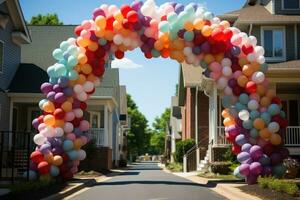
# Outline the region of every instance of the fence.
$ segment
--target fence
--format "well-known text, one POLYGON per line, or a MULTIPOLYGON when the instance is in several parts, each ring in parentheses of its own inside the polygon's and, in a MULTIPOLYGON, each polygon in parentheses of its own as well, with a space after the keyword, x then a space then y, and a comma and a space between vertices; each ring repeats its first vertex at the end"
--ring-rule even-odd
POLYGON ((0 131, 0 180, 10 180, 13 184, 15 180, 23 177, 24 172, 26 172, 29 168, 29 161, 30 153, 34 150, 34 145, 32 141, 33 136, 35 133, 23 131, 0 131))
POLYGON ((286 132, 284 140, 285 141, 285 145, 288 146, 292 146, 296 147, 297 145, 299 148, 300 144, 300 127, 298 126, 289 126, 286 128, 286 132))
POLYGON ((95 140, 97 146, 100 147, 106 146, 105 141, 104 129, 100 128, 92 128, 90 129, 86 132, 87 134, 90 138, 91 139, 95 140))

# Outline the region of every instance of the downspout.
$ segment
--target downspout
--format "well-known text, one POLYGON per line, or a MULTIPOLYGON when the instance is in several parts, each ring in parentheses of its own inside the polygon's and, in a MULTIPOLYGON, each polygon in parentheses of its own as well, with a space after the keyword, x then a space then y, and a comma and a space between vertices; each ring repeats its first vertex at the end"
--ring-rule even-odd
POLYGON ((253 24, 251 23, 249 28, 249 32, 248 35, 252 35, 253 24))

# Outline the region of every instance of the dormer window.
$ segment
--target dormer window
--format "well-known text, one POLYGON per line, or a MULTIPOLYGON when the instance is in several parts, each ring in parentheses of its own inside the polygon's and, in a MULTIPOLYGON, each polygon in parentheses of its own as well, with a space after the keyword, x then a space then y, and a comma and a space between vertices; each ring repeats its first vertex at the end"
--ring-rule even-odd
POLYGON ((299 10, 300 8, 300 0, 282 0, 282 8, 285 10, 299 10))

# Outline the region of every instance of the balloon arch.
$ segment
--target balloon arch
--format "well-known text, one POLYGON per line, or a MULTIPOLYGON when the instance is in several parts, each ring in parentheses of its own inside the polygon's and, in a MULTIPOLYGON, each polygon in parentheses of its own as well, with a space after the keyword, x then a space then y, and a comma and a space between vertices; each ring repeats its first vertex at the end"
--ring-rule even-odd
POLYGON ((234 170, 234 174, 239 177, 245 177, 249 184, 255 183, 259 175, 274 175, 280 178, 284 173, 283 159, 288 156, 288 150, 284 148, 282 139, 287 122, 285 114, 281 109, 281 100, 276 96, 275 91, 268 88, 268 81, 265 77, 266 67, 263 47, 257 45, 257 39, 231 26, 229 22, 221 20, 196 3, 191 3, 186 6, 178 3, 169 2, 158 7, 153 0, 148 0, 144 3, 136 1, 129 5, 122 5, 120 9, 114 5, 103 5, 93 11, 93 20, 86 20, 80 25, 75 28, 75 33, 78 37, 63 41, 58 48, 53 51, 53 56, 58 62, 48 68, 49 82, 42 84, 41 89, 46 98, 40 101, 39 106, 44 114, 33 120, 33 126, 40 132, 34 136, 34 141, 37 146, 35 151, 30 156, 31 161, 29 173, 30 180, 55 178, 70 179, 77 172, 80 161, 85 159, 86 153, 80 148, 88 142, 88 138, 85 133, 89 128, 89 122, 83 119, 83 113, 87 106, 86 102, 93 93, 105 71, 105 65, 111 54, 120 59, 124 57, 124 52, 133 50, 139 47, 147 59, 160 57, 173 59, 181 63, 185 62, 204 69, 204 76, 214 80, 221 96, 224 109, 222 113, 226 132, 226 137, 232 144, 232 152, 237 155, 237 160, 242 164, 234 170))

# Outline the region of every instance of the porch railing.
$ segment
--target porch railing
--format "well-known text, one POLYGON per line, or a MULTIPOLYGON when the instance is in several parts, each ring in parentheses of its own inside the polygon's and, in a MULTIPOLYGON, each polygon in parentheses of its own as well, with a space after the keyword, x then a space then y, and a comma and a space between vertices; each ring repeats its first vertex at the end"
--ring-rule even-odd
POLYGON ((88 130, 87 133, 90 138, 91 139, 95 140, 96 146, 101 147, 107 146, 107 144, 105 142, 105 132, 103 128, 92 128, 88 130))
POLYGON ((215 144, 225 146, 230 145, 230 142, 226 139, 225 134, 225 127, 223 126, 218 126, 217 129, 217 137, 215 141, 215 144))
POLYGON ((285 146, 300 146, 300 126, 289 126, 286 128, 285 141, 285 146))

